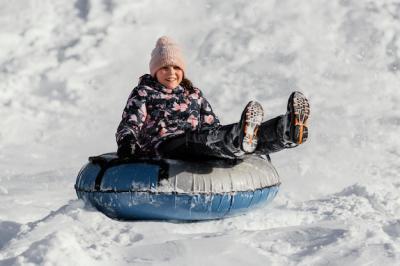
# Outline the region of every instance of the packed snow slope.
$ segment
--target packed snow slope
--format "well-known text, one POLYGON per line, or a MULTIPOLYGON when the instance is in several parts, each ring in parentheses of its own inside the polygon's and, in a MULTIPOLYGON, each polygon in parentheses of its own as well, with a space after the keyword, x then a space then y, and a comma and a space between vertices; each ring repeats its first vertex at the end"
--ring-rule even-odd
POLYGON ((342 265, 400 265, 400 0, 334 0, 301 2, 294 0, 243 1, 123 0, 40 0, 12 1, 0 0, 0 203, 0 265, 342 265), (187 75, 203 91, 223 123, 237 122, 242 109, 249 100, 256 99, 265 107, 267 119, 285 112, 287 98, 292 90, 302 90, 311 101, 310 140, 303 146, 271 155, 282 180, 281 190, 273 204, 242 216, 223 220, 197 223, 147 222, 121 222, 112 220, 77 201, 73 188, 76 175, 89 156, 116 150, 114 134, 127 98, 140 76, 148 71, 150 53, 158 37, 169 34, 184 47, 188 65, 187 75))

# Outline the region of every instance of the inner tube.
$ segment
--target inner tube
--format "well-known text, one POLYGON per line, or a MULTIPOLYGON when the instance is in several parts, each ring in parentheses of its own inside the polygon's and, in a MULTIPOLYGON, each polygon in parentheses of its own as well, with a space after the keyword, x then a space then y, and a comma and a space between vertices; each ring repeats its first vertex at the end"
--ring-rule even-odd
POLYGON ((120 159, 114 152, 89 158, 89 162, 81 169, 76 180, 75 189, 78 197, 113 219, 126 220, 181 220, 190 221, 215 219, 242 214, 253 208, 272 201, 278 191, 280 182, 278 173, 269 160, 265 157, 254 155, 249 156, 233 164, 225 160, 191 161, 143 158, 139 159, 120 159))

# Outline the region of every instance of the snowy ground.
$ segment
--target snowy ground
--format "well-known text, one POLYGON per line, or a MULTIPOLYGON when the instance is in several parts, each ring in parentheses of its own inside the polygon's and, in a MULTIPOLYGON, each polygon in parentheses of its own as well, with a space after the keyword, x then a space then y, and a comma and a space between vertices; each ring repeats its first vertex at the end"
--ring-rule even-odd
POLYGON ((303 3, 293 0, 244 1, 122 0, 40 0, 12 1, 0 0, 0 265, 316 265, 400 265, 400 63, 400 0, 354 0, 308 1, 303 3), (264 105, 268 119, 284 112, 287 97, 293 89, 301 90, 310 98, 312 110, 310 139, 305 146, 271 156, 282 179, 281 190, 273 204, 243 216, 223 220, 197 223, 141 222, 117 222, 85 206, 76 197, 73 187, 77 173, 89 156, 116 150, 114 135, 125 102, 138 77, 147 71, 151 50, 160 35, 170 35, 184 47, 189 67, 188 75, 203 91, 224 124, 237 120, 244 105, 251 99, 257 99, 264 105))

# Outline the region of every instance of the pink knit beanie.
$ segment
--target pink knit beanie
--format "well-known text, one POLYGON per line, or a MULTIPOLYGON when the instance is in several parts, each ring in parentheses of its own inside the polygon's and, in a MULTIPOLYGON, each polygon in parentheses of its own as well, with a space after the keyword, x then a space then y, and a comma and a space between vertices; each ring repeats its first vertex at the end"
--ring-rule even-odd
POLYGON ((154 77, 157 71, 161 68, 165 66, 172 65, 180 67, 184 73, 186 69, 185 67, 185 63, 180 47, 170 38, 166 36, 162 36, 157 40, 156 46, 153 50, 151 54, 151 59, 149 64, 150 70, 151 75, 154 77))

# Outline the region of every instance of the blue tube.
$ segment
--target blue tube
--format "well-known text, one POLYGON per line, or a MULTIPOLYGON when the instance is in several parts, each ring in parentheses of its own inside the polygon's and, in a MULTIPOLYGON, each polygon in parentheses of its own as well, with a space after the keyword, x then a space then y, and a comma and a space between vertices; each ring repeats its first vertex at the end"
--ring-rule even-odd
MULTIPOLYGON (((174 220, 191 221, 217 219, 242 214, 257 207, 271 202, 277 194, 280 183, 276 181, 266 186, 250 187, 245 190, 206 191, 198 191, 177 189, 165 191, 160 184, 162 178, 171 178, 170 176, 160 177, 162 165, 153 161, 129 162, 118 162, 113 164, 111 160, 105 160, 102 164, 90 162, 83 167, 77 178, 75 187, 78 198, 93 206, 98 210, 111 218, 121 220, 174 220)), ((171 168, 178 164, 174 162, 166 165, 171 168)), ((176 169, 169 169, 169 173, 177 172, 176 169)), ((228 183, 226 187, 236 187, 228 183)), ((236 169, 227 168, 230 172, 236 169)), ((276 173, 276 170, 265 174, 276 173)), ((187 177, 179 177, 179 181, 187 177)), ((178 182, 176 177, 173 182, 178 182)), ((186 178, 194 178, 190 176, 186 178)), ((181 161, 179 163, 186 163, 181 161)))

